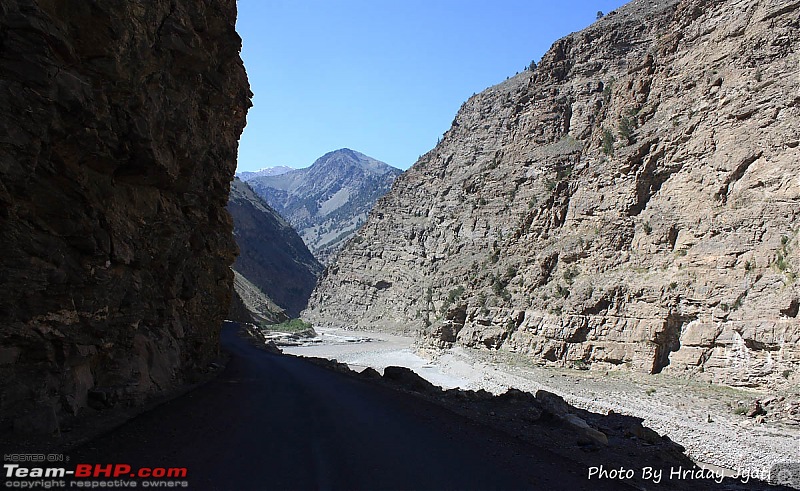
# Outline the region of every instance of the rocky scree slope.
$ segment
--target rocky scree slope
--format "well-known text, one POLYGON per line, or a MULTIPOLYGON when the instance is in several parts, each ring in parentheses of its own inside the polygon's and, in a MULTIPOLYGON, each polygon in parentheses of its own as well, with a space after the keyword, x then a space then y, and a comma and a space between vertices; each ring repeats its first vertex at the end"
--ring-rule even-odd
POLYGON ((266 324, 275 324, 290 320, 284 309, 275 304, 261 289, 234 270, 234 278, 232 299, 227 318, 232 321, 257 325, 266 324))
POLYGON ((377 200, 387 192, 401 171, 375 159, 349 149, 341 149, 329 153, 316 160, 310 167, 291 171, 278 175, 249 177, 248 182, 252 188, 293 225, 313 253, 323 262, 327 262, 361 226, 377 200))
POLYGON ((324 274, 303 317, 317 324, 420 332, 426 345, 440 347, 457 345, 528 353, 536 362, 606 369, 625 368, 654 373, 665 371, 732 385, 788 385, 800 379, 798 260, 800 121, 800 4, 795 1, 761 2, 756 0, 651 2, 637 0, 611 13, 588 28, 556 41, 537 67, 468 99, 439 144, 397 180, 391 192, 377 203, 366 224, 324 274))
MULTIPOLYGON (((232 182, 228 208, 234 220, 234 236, 240 252, 232 268, 251 282, 290 316, 297 317, 304 308, 323 268, 291 226, 244 182, 237 178, 232 182)), ((238 280, 235 284, 238 294, 252 297, 252 289, 246 288, 245 283, 238 280)), ((268 319, 270 308, 266 308, 263 313, 268 319)), ((264 304, 263 300, 255 303, 264 304)))
POLYGON ((235 0, 119 2, 40 2, 28 0, 4 0, 0 5, 0 181, 0 419, 0 430, 50 431, 67 426, 71 417, 96 409, 136 403, 203 370, 217 353, 219 329, 229 306, 235 248, 231 220, 225 208, 236 163, 237 142, 245 122, 250 93, 239 51, 242 42, 235 31, 236 5, 235 0))

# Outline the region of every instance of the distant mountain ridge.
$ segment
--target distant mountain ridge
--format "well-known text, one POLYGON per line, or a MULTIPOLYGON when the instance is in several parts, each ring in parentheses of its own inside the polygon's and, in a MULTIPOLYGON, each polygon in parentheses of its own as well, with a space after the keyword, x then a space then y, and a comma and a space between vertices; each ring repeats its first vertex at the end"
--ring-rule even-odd
MULTIPOLYGON (((239 273, 282 309, 290 316, 296 317, 304 307, 322 269, 322 265, 318 262, 292 227, 251 189, 248 184, 237 178, 232 182, 228 208, 234 220, 234 236, 240 252, 233 266, 234 271, 239 273)), ((256 313, 268 318, 267 311, 276 312, 271 308, 256 313)), ((262 299, 255 302, 261 305, 269 303, 262 299)), ((251 295, 254 289, 247 288, 251 295)), ((238 288, 237 293, 242 295, 238 288)))
POLYGON ((345 148, 327 153, 315 161, 310 167, 292 170, 278 175, 266 175, 251 177, 248 182, 255 192, 292 224, 312 252, 323 262, 340 248, 358 229, 366 220, 367 215, 378 199, 388 192, 395 179, 402 171, 376 159, 350 149, 345 148))
POLYGON ((247 171, 237 172, 235 176, 239 177, 242 181, 247 182, 252 179, 257 177, 268 176, 273 176, 283 174, 290 171, 294 170, 294 168, 286 166, 274 166, 261 169, 257 171, 247 171))

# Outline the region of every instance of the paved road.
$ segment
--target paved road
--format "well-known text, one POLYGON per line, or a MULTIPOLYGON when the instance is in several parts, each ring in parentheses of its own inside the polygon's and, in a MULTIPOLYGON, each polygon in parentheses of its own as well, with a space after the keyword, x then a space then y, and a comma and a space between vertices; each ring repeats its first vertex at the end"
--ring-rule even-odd
POLYGON ((233 355, 220 377, 189 393, 140 416, 112 432, 70 453, 73 462, 102 463, 128 463, 135 467, 187 467, 191 489, 234 490, 303 489, 360 490, 403 489, 416 490, 619 489, 619 483, 586 481, 586 469, 541 449, 524 444, 504 434, 476 424, 435 405, 392 390, 321 368, 302 359, 269 354, 252 346, 235 328, 227 327, 222 332, 222 346, 233 355))

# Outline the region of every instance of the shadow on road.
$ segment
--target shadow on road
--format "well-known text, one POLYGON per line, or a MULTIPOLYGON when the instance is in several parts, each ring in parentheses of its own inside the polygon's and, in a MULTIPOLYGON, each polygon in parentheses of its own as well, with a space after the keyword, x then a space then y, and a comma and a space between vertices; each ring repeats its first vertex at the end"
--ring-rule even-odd
MULTIPOLYGON (((670 476, 670 471, 696 469, 678 445, 642 426, 639 419, 615 414, 599 415, 576 409, 554 394, 541 391, 535 395, 513 390, 498 396, 480 392, 439 389, 405 368, 389 367, 383 375, 369 369, 359 374, 336 362, 298 358, 267 352, 263 344, 248 336, 236 325, 225 325, 221 342, 231 359, 217 377, 197 388, 136 417, 124 424, 66 453, 65 469, 89 468, 94 476, 73 479, 65 486, 126 487, 173 487, 206 490, 602 490, 631 489, 776 489, 752 481, 746 485, 728 478, 718 485, 712 475, 670 476), (151 471, 185 470, 185 475, 158 477, 151 471), (104 469, 121 469, 125 475, 108 476, 104 469)), ((30 461, 21 467, 37 467, 30 461)))
MULTIPOLYGON (((440 405, 474 422, 497 429, 530 445, 546 448, 583 469, 587 480, 613 482, 622 487, 629 485, 639 489, 680 489, 773 490, 793 488, 768 484, 769 469, 740 470, 740 475, 714 467, 699 467, 687 456, 683 447, 642 424, 644 419, 615 413, 600 414, 573 407, 558 395, 542 390, 534 394, 513 389, 497 396, 483 390, 441 389, 408 368, 389 366, 382 375, 371 367, 359 372, 338 361, 319 358, 305 358, 313 363, 349 376, 367 380, 379 385, 406 392, 432 403, 440 405)), ((800 478, 800 465, 787 464, 793 472, 796 466, 800 478)), ((785 483, 800 482, 791 475, 785 483)))

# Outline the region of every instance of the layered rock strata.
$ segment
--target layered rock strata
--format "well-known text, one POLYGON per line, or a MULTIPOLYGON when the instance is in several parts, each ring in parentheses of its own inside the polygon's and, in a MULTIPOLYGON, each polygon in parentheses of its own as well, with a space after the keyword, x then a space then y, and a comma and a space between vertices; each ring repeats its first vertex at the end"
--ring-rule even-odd
POLYGON ((467 100, 439 145, 398 178, 391 192, 377 204, 365 226, 324 275, 303 317, 317 324, 420 332, 425 344, 442 347, 457 345, 528 353, 535 362, 673 373, 734 385, 788 384, 800 378, 800 289, 797 284, 800 217, 800 126, 800 4, 792 1, 635 1, 555 43, 533 71, 526 71, 467 100))

